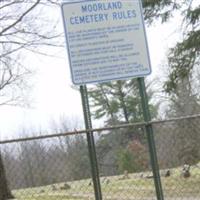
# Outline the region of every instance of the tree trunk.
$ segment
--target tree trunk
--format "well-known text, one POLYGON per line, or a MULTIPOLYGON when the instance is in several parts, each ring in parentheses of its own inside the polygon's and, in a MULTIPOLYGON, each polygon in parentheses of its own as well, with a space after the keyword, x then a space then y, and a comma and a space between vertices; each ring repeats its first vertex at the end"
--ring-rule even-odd
POLYGON ((8 186, 8 183, 6 179, 5 169, 4 167, 2 157, 0 152, 0 200, 14 199, 12 198, 14 198, 8 186))
POLYGON ((119 95, 120 104, 122 108, 124 117, 126 123, 129 123, 129 119, 127 107, 125 101, 125 93, 123 91, 122 86, 122 82, 121 81, 117 81, 118 85, 119 95))

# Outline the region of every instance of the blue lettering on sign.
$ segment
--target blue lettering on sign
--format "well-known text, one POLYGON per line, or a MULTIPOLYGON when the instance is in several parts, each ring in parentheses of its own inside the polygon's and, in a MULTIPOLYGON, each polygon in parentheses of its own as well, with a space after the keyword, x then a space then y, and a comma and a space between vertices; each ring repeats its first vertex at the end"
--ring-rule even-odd
POLYGON ((83 5, 81 8, 82 12, 95 12, 108 10, 121 9, 122 7, 122 2, 118 1, 118 2, 101 3, 96 3, 83 5))
POLYGON ((85 14, 86 15, 78 16, 74 16, 70 17, 70 24, 73 25, 86 24, 93 23, 97 23, 106 21, 111 20, 118 20, 131 19, 136 17, 136 11, 134 10, 123 10, 123 3, 120 1, 115 1, 117 2, 97 3, 88 3, 81 6, 81 12, 85 14), (105 11, 110 11, 108 10, 113 10, 113 12, 111 13, 105 13, 105 11), (104 13, 96 13, 100 11, 104 11, 104 13))
POLYGON ((70 22, 72 25, 81 24, 86 24, 90 23, 99 22, 107 21, 108 19, 108 14, 95 14, 93 15, 78 16, 72 17, 70 18, 70 22))
POLYGON ((113 20, 114 20, 129 19, 137 17, 136 16, 136 11, 134 10, 129 10, 127 11, 113 12, 113 20))

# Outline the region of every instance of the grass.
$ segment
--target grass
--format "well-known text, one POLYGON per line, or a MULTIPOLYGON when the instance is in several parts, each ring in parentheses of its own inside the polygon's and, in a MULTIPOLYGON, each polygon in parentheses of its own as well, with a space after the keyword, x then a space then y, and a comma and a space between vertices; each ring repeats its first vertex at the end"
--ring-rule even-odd
MULTIPOLYGON (((114 200, 128 199, 130 200, 139 199, 143 200, 152 199, 155 197, 155 191, 154 186, 153 179, 143 178, 140 177, 140 174, 134 173, 136 174, 130 174, 130 179, 122 179, 121 176, 106 177, 106 180, 109 180, 109 183, 106 183, 105 178, 101 178, 102 186, 103 199, 114 200)), ((93 200, 94 196, 93 187, 88 183, 92 180, 87 179, 79 181, 69 182, 67 183, 72 187, 68 190, 64 190, 58 189, 54 191, 52 189, 52 185, 34 188, 30 188, 13 191, 14 194, 18 200, 82 200, 86 199, 89 200, 93 200)), ((190 197, 200 200, 200 168, 192 168, 191 171, 192 176, 186 179, 180 176, 180 169, 176 168, 171 170, 173 174, 169 177, 162 177, 162 182, 164 194, 166 197, 175 198, 182 198, 180 197, 188 198, 190 197)), ((60 188, 64 183, 54 184, 56 188, 60 188)), ((148 172, 145 172, 144 175, 147 175, 148 172)))

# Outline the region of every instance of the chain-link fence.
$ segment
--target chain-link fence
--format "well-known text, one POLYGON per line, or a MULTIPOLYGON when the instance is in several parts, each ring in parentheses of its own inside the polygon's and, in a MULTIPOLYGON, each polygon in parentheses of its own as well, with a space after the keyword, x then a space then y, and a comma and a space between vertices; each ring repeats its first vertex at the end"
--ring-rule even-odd
MULTIPOLYGON (((67 133, 60 136, 56 135, 53 137, 46 136, 29 139, 23 139, 15 141, 1 141, 1 157, 0 161, 3 160, 4 167, 9 185, 15 198, 19 200, 75 200, 94 199, 93 184, 90 171, 90 162, 88 154, 86 135, 83 130, 82 132, 67 133)), ((156 200, 154 182, 150 162, 146 135, 145 130, 145 123, 139 123, 134 125, 124 125, 111 128, 97 129, 94 133, 99 170, 102 194, 104 200, 156 200)), ((200 200, 200 116, 189 117, 171 120, 152 122, 157 150, 157 154, 160 167, 160 172, 164 195, 166 200, 200 200)), ((2 170, 0 166, 0 174, 2 170)))

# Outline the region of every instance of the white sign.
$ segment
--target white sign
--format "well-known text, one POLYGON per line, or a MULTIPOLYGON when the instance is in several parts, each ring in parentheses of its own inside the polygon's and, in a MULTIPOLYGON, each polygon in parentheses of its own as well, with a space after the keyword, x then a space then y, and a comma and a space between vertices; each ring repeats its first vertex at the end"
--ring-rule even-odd
POLYGON ((142 77, 151 73, 150 61, 149 56, 142 13, 141 3, 140 0, 85 0, 87 1, 75 2, 67 2, 62 4, 62 11, 66 37, 68 51, 71 71, 72 80, 74 84, 79 85, 90 83, 96 83, 130 78, 135 77, 142 77))

